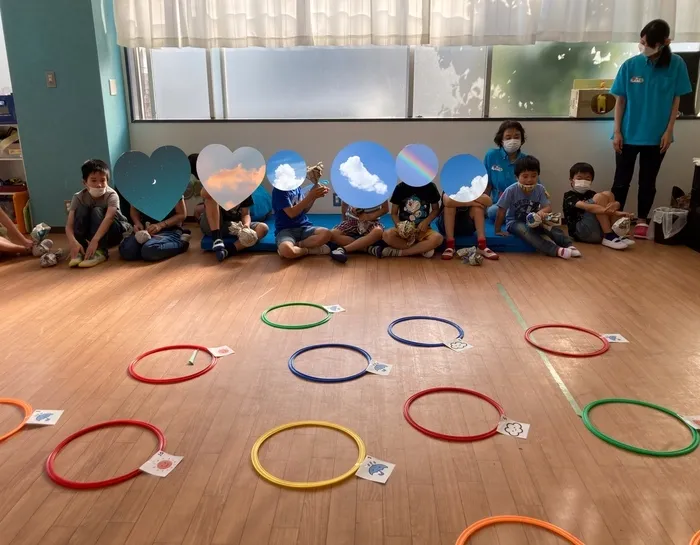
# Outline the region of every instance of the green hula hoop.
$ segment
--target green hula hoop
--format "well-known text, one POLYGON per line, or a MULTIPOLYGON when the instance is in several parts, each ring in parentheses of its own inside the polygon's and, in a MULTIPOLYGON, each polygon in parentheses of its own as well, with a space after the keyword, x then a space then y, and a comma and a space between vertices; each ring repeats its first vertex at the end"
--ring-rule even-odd
POLYGON ((671 410, 655 404, 638 400, 619 398, 609 398, 594 401, 588 404, 584 409, 582 415, 583 421, 585 425, 594 435, 606 442, 621 449, 639 454, 657 457, 674 457, 688 454, 695 450, 700 443, 700 433, 686 423, 681 416, 671 410), (592 423, 589 416, 590 411, 597 406, 612 403, 631 404, 654 409, 669 415, 675 418, 684 424, 691 432, 692 440, 690 445, 682 449, 671 451, 655 451, 638 447, 621 442, 599 431, 592 423))
POLYGON ((322 325, 329 321, 333 315, 324 306, 312 303, 302 302, 292 302, 273 306, 264 311, 261 316, 262 321, 269 326, 281 329, 292 330, 296 330, 307 329, 322 325), (326 316, 320 320, 312 323, 293 325, 278 324, 269 320, 267 316, 269 312, 282 308, 291 306, 305 306, 315 308, 322 310, 326 313, 326 316))

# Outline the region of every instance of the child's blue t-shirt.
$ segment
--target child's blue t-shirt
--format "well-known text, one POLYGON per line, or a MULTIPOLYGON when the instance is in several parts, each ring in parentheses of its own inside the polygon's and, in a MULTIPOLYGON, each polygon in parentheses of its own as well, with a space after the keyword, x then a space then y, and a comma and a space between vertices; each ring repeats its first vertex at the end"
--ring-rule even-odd
POLYGON ((528 214, 532 212, 537 212, 541 208, 550 204, 544 186, 537 183, 532 192, 526 194, 517 183, 507 187, 501 196, 497 204, 499 208, 506 209, 506 229, 508 229, 512 223, 518 221, 525 222, 528 214))
POLYGON ((272 193, 272 206, 275 216, 275 234, 285 229, 305 227, 312 225, 305 211, 293 218, 289 217, 283 209, 295 206, 304 198, 301 188, 285 191, 273 188, 272 193))

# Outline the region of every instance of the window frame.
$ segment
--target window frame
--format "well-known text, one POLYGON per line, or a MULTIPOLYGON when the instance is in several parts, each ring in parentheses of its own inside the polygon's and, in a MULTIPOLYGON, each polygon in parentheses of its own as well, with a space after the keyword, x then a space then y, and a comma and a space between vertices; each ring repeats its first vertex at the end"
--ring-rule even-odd
MULTIPOLYGON (((123 60, 126 79, 130 118, 131 123, 307 123, 354 123, 377 122, 393 123, 420 122, 469 122, 502 121, 512 119, 520 121, 583 122, 598 122, 611 121, 610 117, 577 118, 566 116, 490 116, 493 51, 493 46, 487 46, 484 88, 483 116, 479 117, 414 117, 415 46, 408 46, 407 95, 406 116, 391 118, 384 117, 374 118, 272 118, 228 119, 227 82, 227 73, 225 55, 222 51, 218 52, 219 66, 214 69, 213 50, 207 50, 206 61, 210 119, 144 119, 146 107, 143 103, 143 92, 148 94, 151 111, 151 115, 155 115, 156 107, 152 82, 146 87, 144 81, 145 74, 152 76, 151 49, 142 48, 144 60, 139 58, 137 49, 123 48, 123 60), (217 107, 214 86, 217 80, 220 80, 222 117, 216 117, 217 107), (140 117, 135 116, 135 106, 138 110, 140 117), (142 71, 145 58, 146 72, 142 71), (135 89, 141 91, 136 94, 135 89)), ((681 116, 676 121, 700 120, 700 77, 696 85, 696 116, 681 116)))

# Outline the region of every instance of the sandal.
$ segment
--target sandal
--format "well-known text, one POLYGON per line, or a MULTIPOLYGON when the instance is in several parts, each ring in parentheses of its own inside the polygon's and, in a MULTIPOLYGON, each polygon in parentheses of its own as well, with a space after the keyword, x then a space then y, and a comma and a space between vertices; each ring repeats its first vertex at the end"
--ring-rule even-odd
POLYGON ((478 253, 480 254, 485 258, 491 260, 497 260, 499 259, 499 255, 486 246, 484 249, 480 249, 478 253))
POLYGON ((443 252, 441 256, 442 260, 449 260, 453 259, 455 253, 455 249, 451 247, 447 247, 443 252))

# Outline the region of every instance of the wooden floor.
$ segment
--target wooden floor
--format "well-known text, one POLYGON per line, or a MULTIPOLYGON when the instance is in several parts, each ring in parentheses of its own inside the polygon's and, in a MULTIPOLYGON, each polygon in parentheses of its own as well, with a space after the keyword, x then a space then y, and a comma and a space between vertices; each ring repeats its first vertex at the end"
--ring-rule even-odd
MULTIPOLYGON (((0 445, 0 545, 126 544, 309 545, 453 545, 465 526, 490 515, 521 514, 549 521, 569 530, 588 545, 685 544, 700 527, 700 450, 678 459, 643 457, 610 447, 587 431, 538 352, 525 343, 517 311, 528 325, 551 322, 573 323, 629 338, 630 344, 613 344, 608 354, 592 359, 548 358, 579 407, 599 398, 624 397, 651 401, 691 416, 700 413, 700 253, 643 242, 623 253, 586 245, 583 259, 567 261, 531 255, 506 255, 479 268, 422 258, 384 259, 356 256, 342 267, 321 256, 286 264, 273 254, 245 255, 220 264, 194 247, 187 254, 157 265, 123 263, 116 257, 94 270, 40 269, 37 259, 0 262, 0 308, 1 314, 0 397, 22 398, 37 408, 66 410, 57 426, 26 429, 0 445), (250 465, 250 450, 257 437, 277 425, 298 420, 326 420, 349 427, 364 439, 368 453, 397 465, 386 486, 353 478, 329 489, 312 491, 284 490, 261 480, 250 465), (76 492, 56 486, 44 474, 45 458, 64 437, 86 426, 107 420, 132 418, 150 422, 165 431, 168 452, 185 458, 166 479, 144 475, 109 489, 76 492), (445 443, 420 434, 403 420, 402 405, 411 394, 432 386, 459 386, 485 393, 502 403, 508 416, 533 425, 526 441, 499 435, 476 443, 445 443), (175 385, 152 386, 127 377, 127 366, 141 351, 176 342, 231 346, 237 352, 201 378, 175 385), (287 370, 287 358, 299 347, 324 342, 353 343, 394 366, 389 377, 367 375, 351 383, 321 384, 302 381, 287 370), (385 329, 394 318, 418 314, 446 317, 463 325, 473 350, 416 349, 391 340, 385 329), (282 331, 261 324, 260 313, 271 305, 293 301, 339 304, 348 310, 321 327, 302 331, 282 331)), ((358 452, 350 441, 334 431, 304 429, 275 436, 262 449, 261 458, 268 471, 290 480, 318 480, 341 474, 353 465, 358 452)), ((133 427, 121 427, 91 434, 70 445, 58 458, 57 470, 69 478, 89 481, 135 469, 155 451, 155 438, 133 427)), ((594 410, 593 422, 616 438, 652 449, 676 449, 690 443, 690 432, 671 418, 648 409, 613 405, 594 410)), ((497 413, 484 402, 465 396, 441 394, 418 400, 412 413, 422 425, 453 434, 481 433, 496 425, 497 413)), ((337 350, 321 350, 299 357, 301 370, 333 377, 356 372, 363 367, 362 357, 337 350)), ((541 530, 512 525, 485 530, 468 543, 506 545, 564 543, 541 530)), ((195 367, 186 366, 191 350, 145 359, 140 369, 151 376, 178 376, 202 367, 207 360, 200 354, 195 367)), ((538 340, 563 349, 586 349, 596 345, 583 335, 559 330, 538 334, 538 340)), ((396 332, 422 340, 451 338, 449 328, 421 322, 398 327, 396 332)), ((276 311, 272 319, 299 322, 320 317, 319 310, 276 311)), ((20 420, 17 409, 1 405, 0 430, 9 430, 20 420)))

